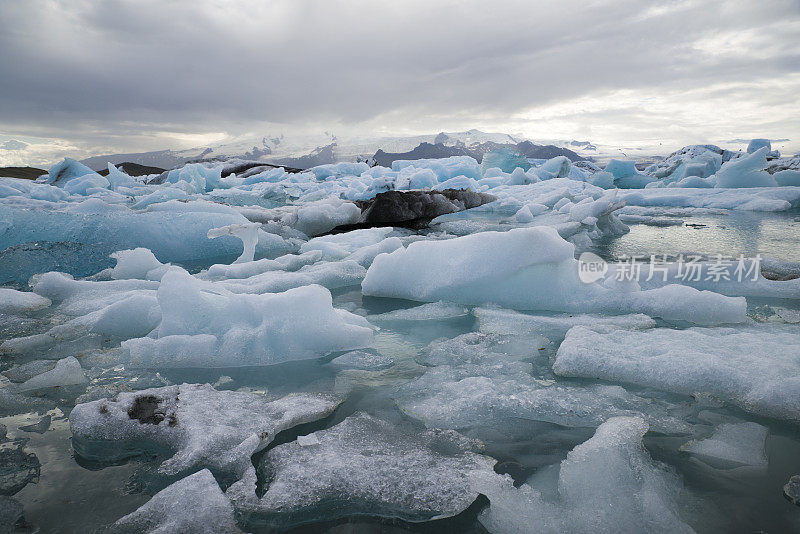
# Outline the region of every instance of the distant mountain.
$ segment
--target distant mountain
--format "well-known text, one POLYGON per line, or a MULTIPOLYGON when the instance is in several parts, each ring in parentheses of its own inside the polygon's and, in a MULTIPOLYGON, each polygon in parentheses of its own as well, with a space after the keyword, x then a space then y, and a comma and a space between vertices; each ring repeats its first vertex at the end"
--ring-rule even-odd
MULTIPOLYGON (((551 145, 535 145, 518 137, 503 133, 491 133, 473 129, 461 132, 443 132, 425 135, 387 137, 351 136, 347 137, 337 136, 329 132, 313 135, 290 136, 281 134, 246 138, 238 141, 183 150, 161 150, 148 152, 111 154, 91 157, 80 161, 94 170, 105 170, 109 161, 113 164, 132 163, 149 167, 170 169, 192 162, 207 161, 226 161, 235 159, 281 165, 302 169, 333 162, 364 160, 379 151, 387 155, 381 160, 402 159, 429 157, 446 157, 450 155, 470 155, 480 161, 485 153, 496 148, 508 146, 515 147, 528 142, 534 147, 546 147, 551 145)), ((567 155, 571 159, 581 159, 575 152, 552 145, 550 150, 536 149, 524 145, 520 148, 529 157, 549 157, 541 154, 567 155)))
POLYGON ((498 143, 489 141, 464 147, 463 143, 451 146, 440 143, 430 143, 424 142, 408 152, 396 153, 388 153, 380 149, 374 154, 373 158, 377 165, 391 167, 393 160, 415 160, 420 159, 443 158, 454 156, 469 156, 481 162, 484 154, 500 148, 509 148, 517 151, 527 158, 548 159, 558 156, 565 156, 572 161, 580 161, 586 159, 568 149, 551 145, 538 145, 526 140, 518 143, 498 143))

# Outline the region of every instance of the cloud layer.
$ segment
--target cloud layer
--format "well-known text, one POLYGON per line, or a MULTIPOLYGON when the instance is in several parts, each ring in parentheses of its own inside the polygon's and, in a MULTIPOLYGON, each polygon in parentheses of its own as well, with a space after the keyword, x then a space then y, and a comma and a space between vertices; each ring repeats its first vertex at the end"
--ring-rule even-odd
MULTIPOLYGON (((81 154, 183 147, 250 133, 333 130, 337 132, 416 133, 473 128, 521 133, 532 138, 587 138, 595 142, 656 145, 757 137, 800 139, 800 6, 795 0, 650 2, 632 1, 521 1, 491 2, 243 0, 5 0, 0 8, 0 142, 27 136, 40 145, 71 147, 81 154)), ((1 150, 0 163, 8 161, 10 150, 1 150)))

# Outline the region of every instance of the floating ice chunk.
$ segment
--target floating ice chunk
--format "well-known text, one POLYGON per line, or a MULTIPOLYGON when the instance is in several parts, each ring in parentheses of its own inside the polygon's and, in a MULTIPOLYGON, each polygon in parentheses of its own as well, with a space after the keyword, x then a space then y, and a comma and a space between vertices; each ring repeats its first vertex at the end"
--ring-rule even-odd
POLYGON ((605 189, 611 189, 614 185, 614 176, 612 173, 605 171, 602 171, 591 174, 586 180, 586 182, 598 187, 605 189))
POLYGON ((555 495, 551 498, 543 498, 543 492, 550 493, 544 482, 535 477, 518 489, 514 488, 509 477, 490 476, 480 473, 472 477, 475 489, 488 497, 492 505, 479 516, 480 522, 494 534, 533 532, 541 533, 586 532, 615 533, 619 532, 690 533, 694 530, 683 521, 678 513, 677 497, 683 489, 678 477, 664 466, 652 459, 642 444, 642 437, 649 427, 643 419, 635 417, 613 417, 599 427, 592 438, 574 448, 560 465, 555 495))
POLYGON ((191 193, 204 193, 224 186, 221 176, 222 166, 219 166, 210 168, 198 163, 186 165, 180 168, 169 171, 166 182, 177 184, 183 182, 189 188, 191 193))
POLYGON ((333 309, 330 292, 319 286, 308 286, 292 289, 283 293, 258 295, 236 294, 224 289, 219 283, 203 282, 182 271, 173 270, 164 275, 158 290, 158 301, 162 318, 160 324, 151 336, 124 341, 122 346, 130 352, 132 364, 139 366, 170 367, 268 365, 294 360, 314 358, 333 351, 361 348, 372 344, 372 330, 364 325, 364 319, 348 312, 333 309))
POLYGON ((65 191, 73 195, 88 195, 108 188, 110 185, 106 178, 96 173, 92 173, 84 176, 75 177, 64 183, 63 187, 65 191))
POLYGON ((434 189, 439 190, 455 189, 456 190, 470 190, 479 192, 487 188, 481 186, 475 179, 464 176, 458 176, 442 182, 435 186, 434 189))
POLYGON ((37 375, 39 375, 52 369, 55 367, 56 362, 52 360, 34 360, 23 364, 16 365, 10 369, 6 370, 2 374, 13 382, 23 382, 37 375))
POLYGON ((109 173, 107 179, 112 189, 116 190, 121 187, 130 187, 140 185, 132 178, 117 168, 116 166, 109 162, 108 165, 108 169, 109 173))
MULTIPOLYGON (((766 279, 761 272, 761 261, 749 258, 736 259, 738 260, 698 261, 687 263, 669 262, 653 264, 651 277, 649 268, 643 267, 637 278, 640 286, 645 290, 672 284, 681 284, 730 296, 800 299, 800 278, 785 280, 776 280, 766 279), (691 269, 693 274, 686 275, 691 269)), ((606 280, 619 278, 626 268, 624 264, 609 264, 606 280)))
POLYGON ((405 190, 420 189, 429 189, 434 187, 439 183, 438 176, 430 169, 417 169, 413 167, 409 167, 400 172, 397 180, 398 184, 397 189, 405 190))
POLYGON ((0 288, 0 314, 12 314, 27 313, 45 308, 51 305, 51 300, 31 292, 23 292, 8 288, 0 288))
POLYGON ((324 259, 328 261, 334 261, 343 259, 362 248, 379 243, 385 239, 393 230, 390 226, 377 228, 361 229, 343 233, 313 238, 301 246, 300 251, 302 253, 317 250, 321 251, 324 259))
POLYGON ((61 186, 73 179, 83 176, 97 174, 92 169, 71 158, 65 158, 63 161, 51 167, 43 181, 48 184, 61 186))
POLYGON ((406 168, 411 167, 418 169, 430 169, 437 174, 439 182, 443 182, 457 176, 463 176, 477 180, 483 178, 478 162, 474 158, 467 156, 453 156, 448 158, 434 159, 404 160, 396 160, 392 162, 392 171, 401 171, 406 168))
POLYGON ((110 272, 111 278, 118 280, 129 279, 152 280, 160 280, 163 275, 169 267, 158 261, 154 254, 149 250, 141 247, 136 249, 119 251, 112 253, 111 257, 117 261, 116 265, 110 272))
POLYGON ((0 344, 0 350, 16 353, 37 353, 44 356, 49 349, 58 350, 66 342, 83 340, 87 344, 86 348, 98 348, 101 340, 98 336, 117 341, 146 335, 157 326, 161 317, 155 295, 131 292, 103 308, 55 326, 46 332, 25 337, 10 339, 0 344))
POLYGON ((19 429, 25 432, 31 432, 41 434, 45 433, 50 427, 51 423, 51 415, 46 415, 39 420, 35 423, 28 425, 20 426, 19 429))
POLYGON ((371 315, 369 320, 380 321, 419 321, 442 320, 465 316, 470 312, 466 307, 456 304, 439 301, 407 309, 392 311, 377 315, 371 315))
POLYGON ((338 199, 331 198, 303 205, 288 213, 282 220, 286 224, 295 228, 309 236, 314 236, 323 234, 338 226, 357 223, 361 215, 361 209, 354 203, 338 199))
POLYGON ((362 283, 363 294, 432 302, 442 300, 465 304, 494 304, 517 309, 619 314, 640 313, 672 320, 687 320, 703 324, 715 324, 745 321, 746 303, 743 298, 733 298, 676 285, 648 291, 624 292, 607 288, 595 283, 583 283, 579 278, 579 266, 574 257, 574 245, 561 238, 555 229, 547 227, 517 228, 506 232, 484 232, 444 241, 417 241, 402 249, 378 256, 370 267, 362 283))
POLYGON ((296 272, 270 271, 242 279, 234 279, 220 282, 216 285, 236 294, 259 294, 280 292, 295 288, 317 284, 330 289, 358 285, 366 274, 366 269, 351 258, 334 262, 323 262, 313 265, 306 265, 296 272))
POLYGON ((681 188, 710 188, 715 186, 716 180, 712 178, 704 178, 697 176, 688 176, 676 182, 667 186, 669 187, 673 186, 681 188))
POLYGON ((766 157, 769 151, 768 147, 762 147, 747 156, 726 162, 715 175, 716 179, 716 187, 721 188, 740 188, 777 186, 778 184, 773 176, 766 172, 767 162, 766 157))
POLYGON ((758 469, 766 469, 768 462, 765 450, 765 444, 768 433, 768 428, 753 422, 733 423, 722 424, 716 429, 711 437, 705 439, 692 441, 682 446, 681 450, 688 452, 701 461, 713 467, 721 469, 729 469, 743 467, 750 467, 758 469))
POLYGON ((18 391, 28 391, 58 386, 66 386, 86 383, 87 379, 79 362, 75 357, 71 356, 58 361, 53 369, 29 379, 17 387, 18 391))
POLYGON ((399 431, 396 426, 360 412, 329 429, 313 433, 319 444, 302 446, 298 441, 280 445, 268 451, 258 468, 270 479, 268 490, 259 501, 243 508, 266 516, 269 522, 283 527, 312 521, 329 520, 351 515, 365 515, 396 518, 414 522, 456 515, 468 507, 478 496, 478 491, 471 488, 469 478, 472 472, 492 474, 493 459, 471 452, 478 447, 477 443, 451 431, 427 431, 410 434, 399 431))
POLYGON ((663 328, 641 331, 616 331, 608 333, 598 333, 582 326, 572 328, 559 348, 553 369, 558 375, 587 377, 643 385, 686 394, 701 392, 709 393, 751 412, 792 421, 800 421, 800 335, 795 327, 780 325, 764 325, 736 330, 728 328, 692 328, 681 330, 663 328))
POLYGON ((547 346, 547 340, 524 334, 510 338, 469 333, 446 341, 432 343, 420 361, 431 366, 425 374, 399 388, 395 399, 404 412, 431 427, 457 429, 479 426, 514 425, 518 420, 542 421, 570 427, 596 427, 612 415, 643 415, 661 433, 686 433, 689 429, 688 425, 671 416, 663 403, 630 394, 621 387, 596 384, 589 386, 538 379, 531 376, 531 364, 522 361, 536 356, 538 350, 547 346))
MULTIPOLYGON (((89 214, 60 210, 26 209, 0 204, 0 220, 8 221, 14 232, 0 232, 0 250, 16 245, 35 242, 65 242, 88 247, 106 255, 116 251, 141 247, 149 249, 163 262, 194 262, 230 255, 236 257, 241 251, 241 242, 229 235, 213 241, 207 238, 207 231, 212 228, 249 222, 241 214, 229 207, 207 202, 182 203, 175 200, 175 204, 166 203, 152 206, 148 212, 136 212, 123 207, 89 214)), ((289 252, 294 246, 276 234, 260 234, 264 242, 260 242, 256 253, 280 255, 289 252)), ((76 246, 72 255, 67 254, 62 261, 67 264, 84 262, 85 249, 76 246)))
POLYGON ((766 152, 771 151, 771 143, 769 139, 757 138, 751 140, 748 144, 746 151, 749 154, 751 154, 762 148, 766 147, 766 152))
POLYGON ((800 204, 800 189, 793 187, 746 189, 722 189, 718 187, 702 189, 676 188, 665 188, 645 189, 634 191, 619 191, 619 199, 625 201, 627 206, 648 206, 727 209, 758 211, 784 211, 800 204))
POLYGON ((114 533, 126 533, 133 534, 146 533, 150 534, 174 532, 191 533, 212 532, 221 534, 241 532, 236 524, 233 505, 224 494, 209 470, 204 469, 170 485, 153 496, 148 502, 132 513, 118 520, 110 529, 114 533))
POLYGON ((534 171, 539 178, 543 180, 567 177, 570 173, 572 166, 570 160, 565 156, 557 156, 546 161, 539 166, 534 171))
POLYGON ((379 371, 384 370, 394 365, 394 361, 390 356, 382 354, 374 354, 361 351, 352 351, 331 360, 328 365, 336 368, 347 369, 353 369, 369 371, 379 371))
POLYGON ((245 263, 254 261, 255 251, 259 236, 260 223, 247 223, 245 224, 237 224, 216 228, 210 229, 207 233, 208 238, 212 239, 226 235, 231 235, 241 239, 243 246, 243 252, 233 263, 245 263))
POLYGON ((220 278, 233 279, 240 279, 249 278, 266 272, 283 270, 290 271, 295 271, 306 265, 309 265, 317 262, 322 258, 323 254, 321 250, 314 250, 297 255, 295 254, 290 254, 279 257, 273 260, 266 258, 244 263, 238 263, 230 265, 220 264, 213 265, 209 268, 207 273, 209 278, 215 279, 220 278))
POLYGON ((605 172, 611 173, 614 177, 616 179, 632 176, 638 173, 638 172, 635 166, 635 162, 631 160, 627 161, 611 159, 605 167, 605 172))
POLYGON ((563 314, 552 316, 530 315, 524 314, 510 310, 495 308, 482 307, 473 309, 473 313, 478 319, 481 333, 509 335, 531 333, 540 334, 553 341, 563 339, 569 329, 578 325, 586 326, 597 332, 608 332, 620 329, 641 330, 655 327, 656 323, 651 317, 643 314, 636 314, 613 316, 592 315, 584 314, 563 314))
POLYGON ((78 453, 89 459, 108 460, 107 455, 114 453, 106 447, 94 447, 95 442, 113 442, 139 446, 154 445, 175 451, 175 455, 161 464, 159 471, 168 474, 175 474, 199 465, 242 476, 252 455, 267 446, 283 430, 328 416, 341 401, 329 395, 313 394, 292 394, 275 400, 253 393, 230 391, 217 391, 207 384, 183 384, 132 392, 122 392, 112 399, 102 399, 78 405, 71 412, 69 420, 78 453))
POLYGON ((482 175, 486 175, 486 170, 494 168, 499 169, 505 173, 512 173, 516 168, 520 168, 526 172, 531 166, 530 162, 523 156, 514 150, 507 148, 501 148, 484 154, 481 164, 482 175))
POLYGON ((50 402, 40 398, 23 395, 9 391, 8 388, 0 388, 0 417, 5 417, 11 415, 15 415, 32 411, 45 411, 53 406, 50 402))
POLYGON ((153 204, 165 202, 172 200, 180 200, 189 198, 189 194, 184 190, 174 187, 165 187, 144 195, 135 197, 137 201, 131 205, 131 209, 143 209, 153 204))
POLYGON ((363 162, 340 162, 338 163, 321 165, 308 169, 318 180, 325 179, 336 176, 345 175, 353 175, 357 176, 370 169, 369 165, 363 162))
POLYGON ((403 386, 396 400, 405 413, 433 428, 459 429, 480 426, 490 427, 499 424, 513 424, 519 420, 542 421, 569 427, 591 427, 599 425, 610 416, 634 415, 646 417, 657 431, 665 433, 685 433, 690 429, 686 424, 668 414, 662 405, 629 393, 622 387, 596 384, 590 386, 567 384, 535 379, 519 365, 503 365, 496 362, 487 362, 481 366, 462 368, 445 365, 429 368, 423 376, 403 386))

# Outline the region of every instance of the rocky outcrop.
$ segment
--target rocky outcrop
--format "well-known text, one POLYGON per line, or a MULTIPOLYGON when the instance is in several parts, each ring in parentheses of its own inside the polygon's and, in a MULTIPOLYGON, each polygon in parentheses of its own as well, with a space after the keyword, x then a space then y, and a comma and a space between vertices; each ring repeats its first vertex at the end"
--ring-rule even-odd
POLYGON ((362 210, 360 221, 354 224, 343 225, 335 228, 331 233, 337 233, 366 228, 392 226, 415 229, 424 228, 434 217, 476 207, 497 200, 493 195, 466 190, 445 189, 440 191, 389 191, 381 193, 368 200, 355 202, 362 210))

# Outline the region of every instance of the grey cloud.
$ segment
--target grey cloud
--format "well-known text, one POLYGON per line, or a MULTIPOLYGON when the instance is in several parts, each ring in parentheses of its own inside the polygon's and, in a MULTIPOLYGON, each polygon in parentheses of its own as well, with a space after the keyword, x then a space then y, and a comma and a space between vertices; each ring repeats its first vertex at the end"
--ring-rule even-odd
MULTIPOLYGON (((800 54, 794 44, 800 37, 800 14, 796 1, 712 1, 643 3, 631 0, 580 2, 548 1, 471 2, 291 1, 259 2, 120 0, 6 0, 0 20, 0 71, 5 72, 0 92, 0 131, 67 137, 75 142, 135 149, 153 143, 152 132, 248 131, 263 121, 323 128, 329 124, 407 129, 409 123, 434 132, 457 117, 460 126, 468 129, 470 117, 479 117, 484 125, 507 124, 517 112, 619 90, 690 95, 699 87, 720 86, 716 90, 738 102, 743 99, 769 106, 786 104, 800 86, 800 54), (767 94, 752 85, 764 80, 787 80, 783 90, 767 94), (702 38, 720 53, 696 48, 702 38)), ((749 135, 729 117, 728 135, 749 135)), ((786 129, 798 129, 796 117, 785 117, 786 129)), ((797 131, 774 132, 796 138, 797 131)))

